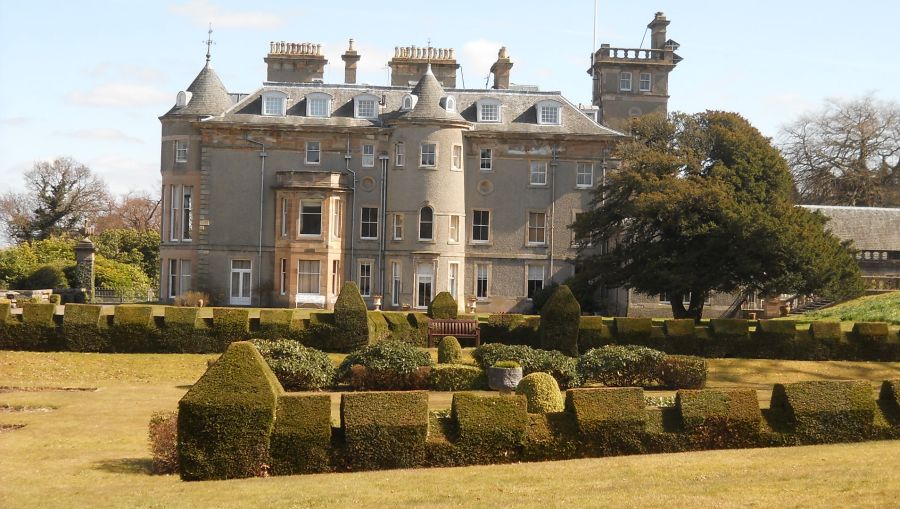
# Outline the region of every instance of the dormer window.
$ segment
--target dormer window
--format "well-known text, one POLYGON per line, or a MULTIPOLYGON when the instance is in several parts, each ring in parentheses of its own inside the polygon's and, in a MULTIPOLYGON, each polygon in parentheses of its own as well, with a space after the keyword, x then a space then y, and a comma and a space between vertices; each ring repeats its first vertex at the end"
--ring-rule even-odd
POLYGON ((374 95, 370 95, 362 95, 354 97, 354 106, 355 118, 374 119, 378 116, 377 104, 378 100, 374 95))
POLYGON ((268 91, 262 93, 262 114, 266 116, 284 116, 286 111, 286 102, 287 96, 285 93, 278 91, 268 91))
POLYGON ((192 97, 192 93, 188 91, 179 91, 176 97, 176 102, 175 106, 179 108, 183 108, 188 104, 192 97))
POLYGON ((495 99, 483 99, 477 102, 477 122, 501 122, 501 102, 495 99))
POLYGON ((318 117, 325 118, 330 116, 331 110, 332 98, 329 94, 323 93, 311 93, 306 95, 306 115, 309 117, 318 117))
POLYGON ((408 111, 412 110, 415 106, 417 101, 417 97, 411 94, 405 94, 402 100, 401 106, 401 110, 408 111))
POLYGON ((456 112, 456 103, 455 98, 451 96, 448 96, 443 99, 443 104, 446 111, 451 112, 456 112))
POLYGON ((561 117, 561 104, 555 101, 549 100, 538 102, 536 105, 538 124, 545 125, 559 125, 561 117))

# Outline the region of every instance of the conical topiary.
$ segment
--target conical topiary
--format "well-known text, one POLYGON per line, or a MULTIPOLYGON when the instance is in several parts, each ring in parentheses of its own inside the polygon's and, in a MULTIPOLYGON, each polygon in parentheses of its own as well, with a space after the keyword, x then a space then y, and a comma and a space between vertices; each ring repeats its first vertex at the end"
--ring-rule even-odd
POLYGON ((458 315, 458 305, 456 301, 449 292, 444 291, 437 294, 428 306, 428 315, 434 319, 456 319, 458 315))
POLYGON ((334 320, 335 330, 330 342, 333 350, 339 352, 349 352, 365 346, 369 343, 369 336, 367 308, 355 282, 345 282, 336 301, 334 309, 334 320))
POLYGON ((540 345, 542 349, 551 350, 556 350, 573 357, 578 357, 578 347, 577 342, 581 309, 580 305, 567 285, 559 285, 541 309, 541 318, 539 330, 540 345))

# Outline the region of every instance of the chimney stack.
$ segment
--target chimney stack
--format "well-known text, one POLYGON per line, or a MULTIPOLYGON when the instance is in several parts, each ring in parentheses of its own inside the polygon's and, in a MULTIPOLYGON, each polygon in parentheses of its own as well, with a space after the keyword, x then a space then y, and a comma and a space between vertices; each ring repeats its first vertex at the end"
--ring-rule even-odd
POLYGON ((513 65, 508 54, 507 48, 505 46, 500 48, 497 61, 491 66, 490 71, 494 76, 494 80, 493 89, 508 89, 510 84, 510 71, 513 65))
POLYGON ((456 71, 459 67, 455 59, 454 48, 438 48, 409 46, 407 47, 395 47, 395 55, 388 63, 391 70, 391 86, 408 86, 417 82, 425 73, 429 63, 431 64, 432 72, 444 88, 456 88, 456 71))
POLYGON ((354 41, 351 37, 349 40, 349 46, 345 53, 341 57, 345 64, 345 75, 344 82, 347 84, 355 84, 357 80, 357 64, 361 57, 355 49, 354 46, 354 41))
POLYGON ((301 83, 317 81, 322 81, 324 77, 324 69, 327 61, 322 53, 322 45, 314 43, 290 43, 282 41, 270 43, 270 52, 264 60, 268 64, 267 81, 276 82, 292 82, 301 83))
POLYGON ((656 12, 654 19, 648 26, 651 31, 651 49, 665 49, 666 35, 666 27, 670 24, 663 12, 656 12))

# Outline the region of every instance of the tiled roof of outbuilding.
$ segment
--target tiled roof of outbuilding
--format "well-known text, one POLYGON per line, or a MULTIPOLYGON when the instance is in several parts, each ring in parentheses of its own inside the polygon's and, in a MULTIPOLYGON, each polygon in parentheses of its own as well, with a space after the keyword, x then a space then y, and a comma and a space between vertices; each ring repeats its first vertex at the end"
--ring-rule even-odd
POLYGON ((865 250, 900 251, 900 208, 856 207, 844 206, 802 205, 806 209, 818 211, 830 219, 826 225, 833 233, 843 240, 853 240, 856 249, 865 250))

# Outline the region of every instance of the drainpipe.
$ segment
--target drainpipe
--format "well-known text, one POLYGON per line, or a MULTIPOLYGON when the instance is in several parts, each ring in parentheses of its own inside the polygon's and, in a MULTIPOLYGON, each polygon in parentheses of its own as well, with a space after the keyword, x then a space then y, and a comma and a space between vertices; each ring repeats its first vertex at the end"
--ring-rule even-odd
POLYGON ((355 255, 354 257, 355 216, 355 205, 356 183, 357 181, 356 172, 350 169, 350 162, 352 158, 351 151, 351 137, 349 133, 347 135, 347 145, 346 152, 344 156, 345 162, 345 172, 349 173, 351 177, 351 199, 350 226, 348 234, 350 246, 349 273, 349 281, 353 281, 353 274, 355 255))
POLYGON ((259 158, 260 156, 260 174, 259 197, 259 233, 258 242, 257 265, 257 283, 258 305, 262 306, 261 268, 262 262, 261 258, 262 244, 263 220, 264 181, 265 162, 267 155, 265 144, 254 140, 247 133, 245 140, 260 147, 259 158))
POLYGON ((381 164, 381 191, 380 202, 381 212, 382 234, 380 238, 379 267, 380 278, 379 283, 379 292, 383 297, 385 294, 384 290, 385 276, 385 262, 386 240, 388 233, 388 227, 386 211, 387 168, 388 166, 388 155, 382 154, 378 156, 381 164))
POLYGON ((559 163, 558 154, 558 148, 554 147, 552 151, 552 158, 550 163, 551 173, 551 200, 549 224, 549 246, 550 250, 549 255, 549 261, 550 281, 553 282, 554 268, 554 237, 555 207, 556 193, 555 189, 556 171, 559 163))

